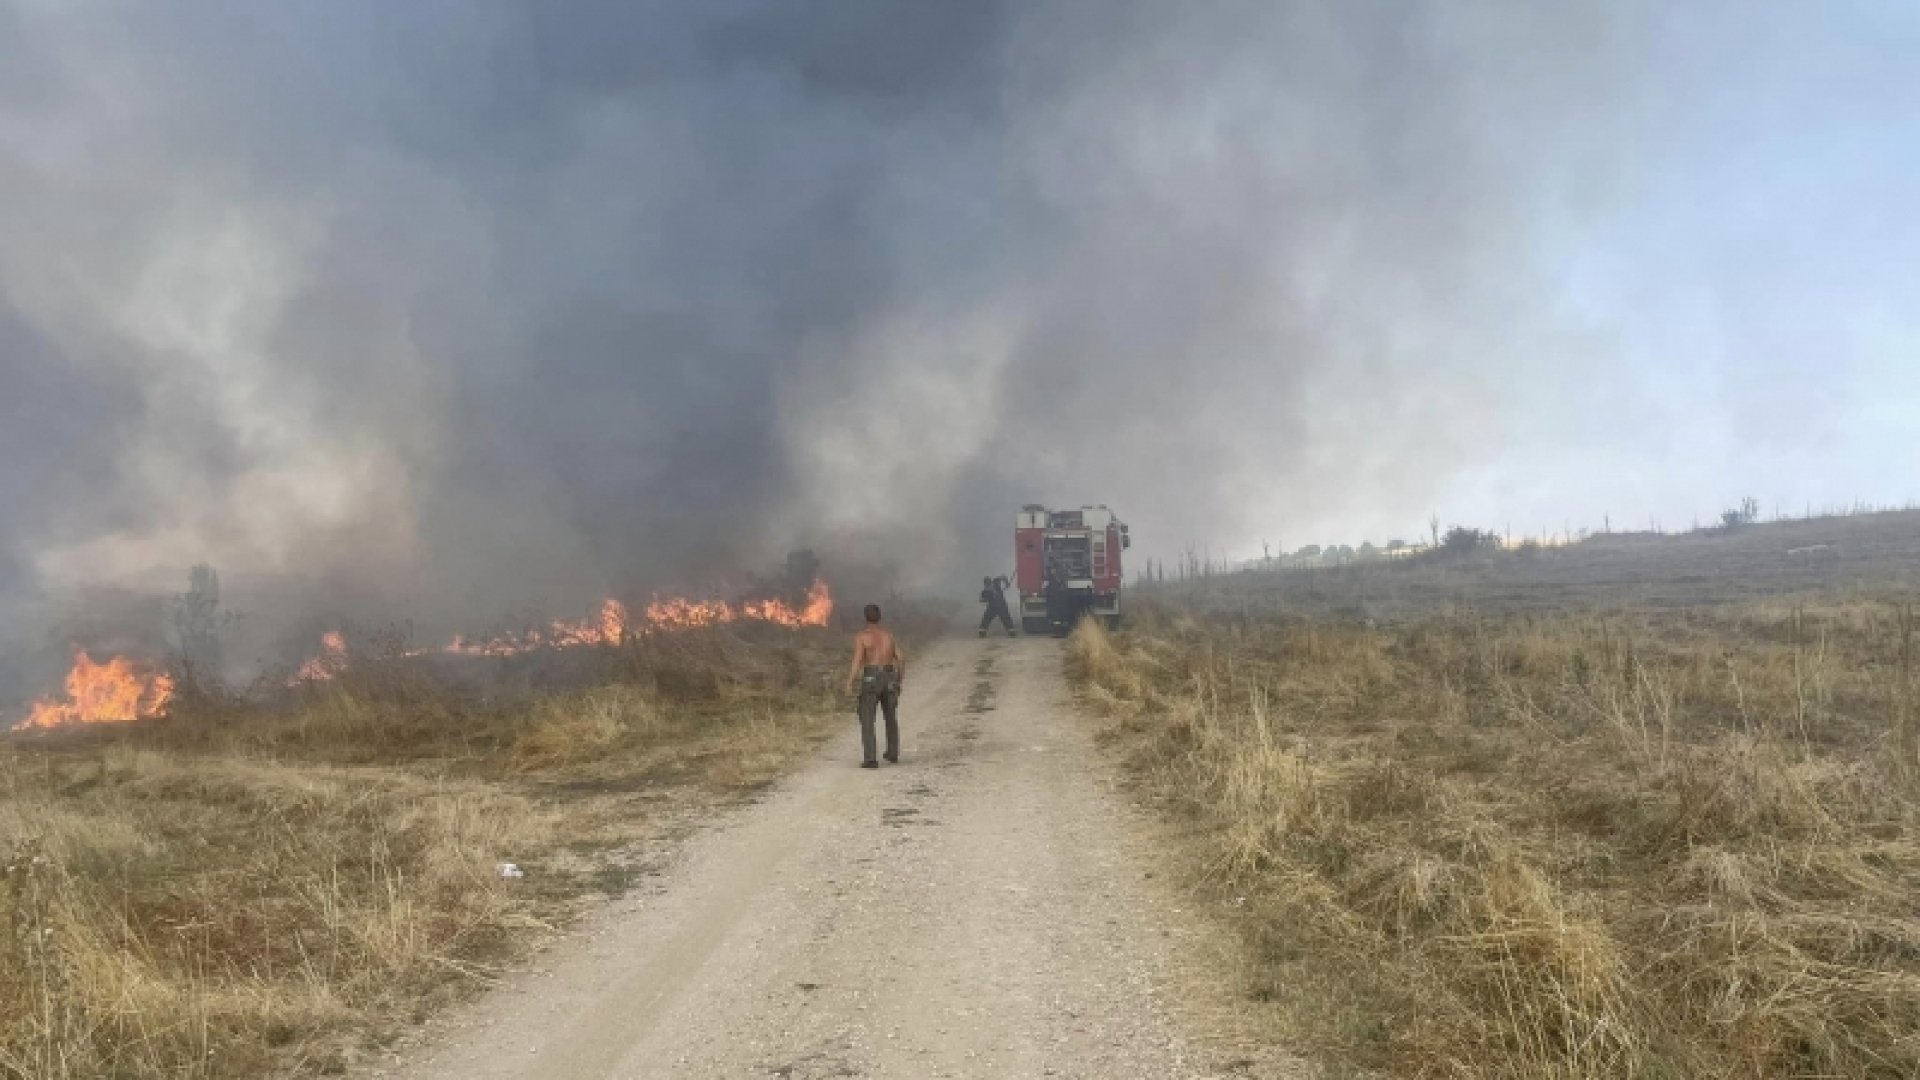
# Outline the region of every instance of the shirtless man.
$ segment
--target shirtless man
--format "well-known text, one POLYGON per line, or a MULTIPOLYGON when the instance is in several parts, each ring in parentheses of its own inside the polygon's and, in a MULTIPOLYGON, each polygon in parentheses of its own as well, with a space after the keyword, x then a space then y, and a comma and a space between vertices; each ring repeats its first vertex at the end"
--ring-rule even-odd
POLYGON ((898 742, 897 705, 906 667, 904 655, 893 635, 880 625, 882 613, 877 605, 869 604, 863 609, 867 625, 856 637, 853 658, 847 682, 847 692, 852 695, 859 684, 858 705, 864 756, 862 768, 878 768, 874 725, 876 708, 885 711, 886 759, 889 763, 898 763, 898 742))

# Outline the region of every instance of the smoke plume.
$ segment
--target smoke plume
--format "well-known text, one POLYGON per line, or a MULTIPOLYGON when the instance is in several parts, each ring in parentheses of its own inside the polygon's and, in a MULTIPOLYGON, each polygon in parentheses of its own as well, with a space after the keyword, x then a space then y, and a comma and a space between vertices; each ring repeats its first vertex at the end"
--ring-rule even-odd
POLYGON ((309 0, 257 5, 13 2, 0 2, 0 384, 10 408, 0 432, 0 572, 15 603, 94 586, 177 591, 190 564, 213 563, 233 595, 446 620, 579 605, 603 593, 738 575, 801 547, 895 569, 906 586, 968 580, 1003 563, 1012 509, 1024 501, 1108 502, 1130 519, 1145 551, 1418 520, 1436 498, 1592 401, 1640 414, 1620 339, 1569 284, 1568 252, 1598 246, 1692 129, 1662 127, 1702 29, 1656 16, 1658 5, 1100 0, 907 4, 882 0, 491 4, 309 0))

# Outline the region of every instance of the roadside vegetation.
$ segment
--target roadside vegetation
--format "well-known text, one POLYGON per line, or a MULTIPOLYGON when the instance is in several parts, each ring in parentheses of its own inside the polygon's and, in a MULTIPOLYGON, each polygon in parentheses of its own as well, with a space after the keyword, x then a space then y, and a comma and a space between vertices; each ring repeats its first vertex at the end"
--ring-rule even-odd
POLYGON ((245 699, 183 688, 167 718, 0 739, 0 1078, 230 1078, 339 1072, 441 1004, 483 987, 597 896, 624 890, 704 814, 767 783, 846 718, 832 685, 842 659, 838 634, 770 630, 753 637, 718 630, 656 635, 633 644, 466 664, 489 675, 483 686, 372 645, 336 680, 245 699), (516 863, 525 877, 502 877, 500 863, 516 863))
MULTIPOLYGON (((1895 562, 1827 588, 1772 594, 1763 580, 1730 577, 1719 601, 1703 600, 1690 574, 1684 603, 1606 603, 1588 570, 1569 560, 1558 601, 1540 571, 1513 553, 1500 556, 1529 585, 1516 590, 1493 562, 1426 594, 1377 575, 1251 589, 1162 594, 1117 636, 1088 623, 1071 641, 1071 673, 1150 800, 1179 831, 1190 882, 1234 928, 1240 968, 1231 974, 1271 1036, 1350 1074, 1447 1077, 1909 1077, 1920 1075, 1920 746, 1914 593, 1895 562)), ((1783 574, 1803 574, 1804 560, 1781 557, 1783 574)), ((1775 526, 1740 529, 1738 543, 1775 526)))

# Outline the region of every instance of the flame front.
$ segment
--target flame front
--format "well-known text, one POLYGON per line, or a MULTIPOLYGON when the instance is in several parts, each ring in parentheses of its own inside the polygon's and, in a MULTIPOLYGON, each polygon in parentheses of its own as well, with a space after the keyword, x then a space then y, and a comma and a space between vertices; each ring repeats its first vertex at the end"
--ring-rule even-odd
POLYGON ((745 620, 764 621, 792 628, 827 626, 832 614, 833 604, 830 589, 824 581, 816 579, 809 589, 805 604, 798 610, 779 598, 744 602, 736 606, 719 600, 694 601, 683 598, 656 599, 645 609, 649 626, 667 630, 689 629, 745 620))
POLYGON ((143 671, 125 656, 117 656, 99 664, 83 651, 76 650, 74 663, 65 680, 65 701, 45 698, 33 703, 25 720, 16 729, 51 728, 75 724, 125 723, 162 714, 174 693, 174 681, 164 673, 143 671))
POLYGON ((442 651, 459 655, 505 657, 543 648, 563 648, 590 645, 618 645, 626 638, 629 612, 620 601, 610 598, 604 601, 597 617, 575 622, 555 620, 544 630, 536 628, 517 634, 500 635, 484 639, 473 639, 457 636, 442 651))
MULTIPOLYGON (((824 580, 816 580, 808 589, 805 603, 797 609, 778 598, 732 604, 719 600, 694 600, 682 597, 656 598, 644 610, 644 623, 635 627, 627 608, 618 599, 605 599, 597 616, 577 621, 555 620, 545 627, 482 638, 457 636, 440 650, 448 654, 482 657, 509 657, 541 649, 620 645, 632 635, 655 630, 677 631, 743 621, 761 621, 792 628, 827 626, 833 611, 831 592, 824 580)), ((323 635, 320 653, 302 665, 290 683, 331 680, 347 667, 347 650, 343 636, 336 630, 323 635)))
POLYGON ((745 618, 764 620, 793 628, 809 626, 826 626, 831 618, 833 606, 830 590, 824 581, 816 580, 808 591, 806 603, 798 610, 778 599, 746 603, 743 608, 745 618))
POLYGON ((710 626, 733 621, 737 616, 733 607, 721 600, 696 601, 680 597, 664 599, 655 598, 646 608, 646 617, 649 625, 670 629, 686 629, 710 626))

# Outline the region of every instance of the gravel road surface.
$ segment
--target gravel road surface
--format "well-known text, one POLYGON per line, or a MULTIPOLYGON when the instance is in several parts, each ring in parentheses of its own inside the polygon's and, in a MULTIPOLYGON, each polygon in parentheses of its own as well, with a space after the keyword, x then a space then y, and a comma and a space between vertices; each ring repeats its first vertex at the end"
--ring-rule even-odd
POLYGON ((498 1078, 999 1077, 1158 1078, 1282 1074, 1194 1040, 1182 1016, 1172 954, 1191 923, 1152 879, 1151 851, 1128 826, 1130 811, 1069 703, 1056 640, 943 641, 914 663, 902 702, 903 761, 875 772, 859 769, 856 722, 797 775, 695 838, 663 876, 598 914, 499 991, 439 1023, 377 1074, 427 1080, 498 1078))

